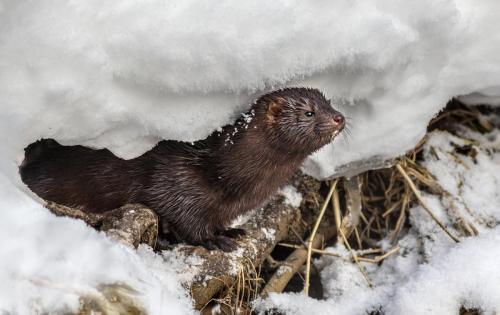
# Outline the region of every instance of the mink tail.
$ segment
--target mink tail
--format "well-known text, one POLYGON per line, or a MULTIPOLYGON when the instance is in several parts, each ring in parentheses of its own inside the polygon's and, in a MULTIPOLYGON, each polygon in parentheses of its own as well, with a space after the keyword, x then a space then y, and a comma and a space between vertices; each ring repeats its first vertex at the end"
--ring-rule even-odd
MULTIPOLYGON (((25 157, 22 163, 19 168, 20 173, 22 177, 27 175, 25 171, 29 165, 41 160, 46 152, 61 146, 58 142, 53 139, 41 139, 29 145, 24 149, 25 153, 25 157)), ((24 177, 23 180, 24 182, 24 177)))
POLYGON ((41 198, 72 207, 77 207, 88 212, 98 213, 113 209, 128 203, 137 202, 137 197, 142 188, 143 176, 137 173, 137 167, 132 166, 129 162, 117 157, 106 149, 95 150, 84 146, 64 146, 52 139, 43 139, 31 144, 25 149, 25 158, 19 169, 22 181, 41 198))

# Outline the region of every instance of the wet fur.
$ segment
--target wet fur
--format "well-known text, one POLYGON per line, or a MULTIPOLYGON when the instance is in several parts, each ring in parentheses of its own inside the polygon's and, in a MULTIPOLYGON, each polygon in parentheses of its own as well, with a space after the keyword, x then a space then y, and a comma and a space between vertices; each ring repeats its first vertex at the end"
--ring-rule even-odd
POLYGON ((201 244, 211 248, 219 247, 226 251, 234 249, 234 242, 226 236, 226 226, 239 215, 260 206, 296 173, 307 156, 332 140, 336 132, 344 127, 332 122, 332 116, 339 115, 319 91, 313 89, 293 88, 276 91, 259 98, 246 115, 205 139, 193 144, 169 140, 160 142, 151 150, 139 157, 131 160, 120 159, 107 150, 95 150, 81 146, 63 146, 50 139, 37 141, 26 148, 25 159, 20 168, 22 180, 36 193, 43 198, 90 212, 101 212, 113 209, 127 203, 141 203, 155 210, 161 219, 180 239, 193 244, 201 244), (304 115, 305 111, 315 111, 313 118, 304 115))

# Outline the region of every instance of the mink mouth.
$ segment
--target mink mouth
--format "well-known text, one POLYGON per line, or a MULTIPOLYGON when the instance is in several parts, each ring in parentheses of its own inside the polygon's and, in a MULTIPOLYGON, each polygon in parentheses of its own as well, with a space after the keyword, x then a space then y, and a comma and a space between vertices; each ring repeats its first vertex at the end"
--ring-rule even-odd
POLYGON ((341 127, 334 130, 331 135, 331 141, 332 141, 343 131, 344 127, 345 126, 341 126, 341 127))
POLYGON ((315 130, 318 136, 319 136, 318 140, 325 145, 334 141, 334 140, 343 130, 345 126, 341 125, 342 126, 336 126, 328 131, 326 131, 326 130, 322 132, 318 130, 315 130))

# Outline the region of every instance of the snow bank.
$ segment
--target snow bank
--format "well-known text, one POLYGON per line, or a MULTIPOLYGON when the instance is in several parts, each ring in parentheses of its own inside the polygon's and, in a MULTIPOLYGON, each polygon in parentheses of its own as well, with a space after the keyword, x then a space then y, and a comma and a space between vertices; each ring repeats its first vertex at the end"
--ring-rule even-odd
POLYGON ((307 163, 306 170, 317 176, 326 177, 346 164, 371 158, 382 159, 400 154, 411 147, 424 134, 426 123, 453 95, 464 94, 497 85, 500 80, 500 35, 497 31, 500 2, 492 0, 477 3, 461 0, 428 0, 410 4, 400 1, 367 2, 337 1, 260 1, 248 3, 199 1, 168 2, 160 1, 55 1, 26 1, 5 1, 0 8, 0 90, 3 121, 9 120, 2 130, 22 130, 24 134, 6 145, 7 150, 19 154, 21 147, 40 137, 53 137, 63 142, 105 147, 124 157, 133 157, 150 148, 160 138, 194 140, 202 138, 218 127, 233 120, 258 95, 267 90, 290 85, 319 87, 350 117, 353 135, 346 142, 340 141, 322 151, 307 163))
MULTIPOLYGON (((231 121, 263 92, 283 86, 312 86, 322 89, 349 117, 353 136, 324 149, 306 163, 305 170, 319 177, 329 176, 351 163, 367 160, 376 162, 401 153, 412 146, 423 135, 427 121, 454 95, 468 93, 497 85, 500 80, 500 38, 498 17, 500 2, 492 0, 479 2, 428 0, 411 3, 406 1, 360 2, 346 1, 256 1, 248 2, 220 1, 101 1, 0 1, 0 230, 2 234, 0 250, 0 310, 20 310, 15 307, 51 308, 63 292, 51 295, 32 278, 43 277, 49 281, 91 289, 97 282, 123 280, 139 286, 147 299, 162 303, 159 295, 170 301, 180 293, 168 285, 172 270, 149 270, 149 259, 108 241, 79 223, 49 215, 20 182, 17 170, 25 146, 41 137, 52 137, 63 143, 106 147, 122 157, 137 156, 154 145, 161 138, 191 140, 202 138, 218 127, 231 121)), ((70 307, 75 307, 75 297, 63 300, 70 307)), ((183 299, 178 308, 186 306, 183 299)))
POLYGON ((410 235, 400 241, 400 245, 406 246, 404 255, 398 255, 386 260, 380 269, 375 271, 372 265, 366 265, 373 270, 369 275, 376 284, 375 289, 369 289, 356 264, 340 259, 325 258, 323 263, 328 265, 321 273, 328 299, 323 301, 313 299, 297 293, 273 294, 259 305, 257 309, 277 308, 290 315, 297 314, 340 315, 365 314, 370 311, 382 309, 384 314, 391 315, 407 314, 412 315, 428 314, 445 315, 459 314, 460 307, 479 308, 487 314, 493 314, 500 309, 498 298, 500 290, 500 275, 497 259, 500 254, 500 229, 497 228, 476 238, 466 240, 448 252, 438 255, 430 264, 419 264, 418 256, 412 248, 418 248, 415 237, 410 235))
POLYGON ((0 223, 0 312, 23 314, 63 312, 77 312, 79 304, 79 297, 97 294, 95 287, 100 284, 124 283, 139 292, 138 298, 151 314, 160 314, 167 310, 172 314, 188 314, 192 307, 186 291, 180 286, 176 272, 185 266, 170 255, 164 257, 152 253, 150 248, 141 248, 138 252, 107 238, 86 225, 82 221, 54 216, 35 202, 32 198, 8 183, 4 176, 0 174, 0 198, 1 202, 0 223))

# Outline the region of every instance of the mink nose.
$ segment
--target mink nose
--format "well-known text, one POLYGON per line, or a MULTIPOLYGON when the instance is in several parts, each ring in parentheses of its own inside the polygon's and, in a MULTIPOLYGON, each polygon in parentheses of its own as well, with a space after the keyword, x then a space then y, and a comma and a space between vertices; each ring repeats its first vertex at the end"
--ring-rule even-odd
POLYGON ((345 120, 344 116, 342 114, 338 113, 333 116, 333 122, 337 125, 343 125, 345 120))

